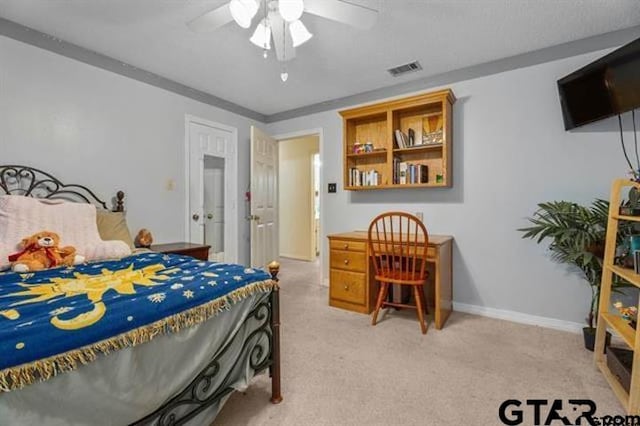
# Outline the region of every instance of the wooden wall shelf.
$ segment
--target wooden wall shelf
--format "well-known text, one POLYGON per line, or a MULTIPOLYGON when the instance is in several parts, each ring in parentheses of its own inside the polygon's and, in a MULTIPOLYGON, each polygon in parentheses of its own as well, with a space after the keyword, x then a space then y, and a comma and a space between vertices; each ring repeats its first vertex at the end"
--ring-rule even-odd
POLYGON ((361 153, 353 153, 347 154, 347 157, 352 158, 368 158, 380 156, 386 157, 388 155, 387 154, 386 150, 380 150, 378 151, 367 152, 361 153))
POLYGON ((423 145, 411 147, 412 148, 394 148, 394 153, 407 153, 422 152, 426 151, 442 149, 443 148, 443 144, 423 144, 423 145))
POLYGON ((343 118, 343 131, 344 189, 353 191, 364 190, 407 188, 439 188, 452 186, 452 150, 453 140, 452 135, 453 105, 455 97, 452 91, 448 89, 342 111, 340 113, 343 118), (408 138, 410 128, 414 135, 413 146, 407 147, 397 141, 397 130, 408 138), (376 151, 365 153, 355 154, 354 145, 371 143, 376 151), (435 141, 440 143, 426 143, 435 141))

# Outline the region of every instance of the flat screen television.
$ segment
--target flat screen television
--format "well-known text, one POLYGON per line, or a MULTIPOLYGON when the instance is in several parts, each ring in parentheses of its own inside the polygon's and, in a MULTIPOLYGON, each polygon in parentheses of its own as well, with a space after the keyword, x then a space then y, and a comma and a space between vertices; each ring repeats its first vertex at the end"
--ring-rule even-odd
POLYGON ((574 72, 557 81, 565 127, 567 130, 623 113, 640 107, 640 38, 626 45, 574 72))

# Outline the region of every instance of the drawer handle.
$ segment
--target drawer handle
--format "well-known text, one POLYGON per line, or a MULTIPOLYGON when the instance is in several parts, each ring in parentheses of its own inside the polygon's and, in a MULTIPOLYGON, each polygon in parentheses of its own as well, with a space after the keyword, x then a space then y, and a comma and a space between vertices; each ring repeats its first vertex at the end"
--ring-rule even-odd
POLYGON ((347 259, 345 259, 344 262, 345 265, 348 265, 349 264, 349 260, 347 259))
POLYGON ((349 288, 348 284, 345 284, 344 286, 344 290, 347 291, 349 290, 349 288))
POLYGON ((344 244, 344 248, 345 250, 348 249, 349 245, 348 244, 344 244))

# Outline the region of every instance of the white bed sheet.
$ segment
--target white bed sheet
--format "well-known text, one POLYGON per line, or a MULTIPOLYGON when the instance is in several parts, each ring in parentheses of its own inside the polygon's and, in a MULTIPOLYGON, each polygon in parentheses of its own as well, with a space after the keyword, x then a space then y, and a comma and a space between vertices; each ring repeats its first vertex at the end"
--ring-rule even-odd
MULTIPOLYGON (((253 308, 270 295, 262 293, 257 293, 235 304, 232 308, 201 324, 174 334, 159 336, 147 343, 131 348, 124 349, 102 357, 90 364, 81 366, 75 371, 61 374, 47 381, 31 385, 22 389, 0 394, 0 426, 45 425, 50 426, 127 425, 154 411, 167 400, 186 387, 189 383, 221 349, 228 345, 233 337, 248 333, 245 327, 241 326, 253 308)), ((221 406, 213 406, 189 422, 189 425, 210 425, 221 406)), ((236 375, 237 379, 232 387, 244 390, 254 374, 248 366, 239 366, 244 371, 236 375)), ((232 347, 225 354, 225 358, 230 358, 241 349, 243 339, 234 339, 232 347)))

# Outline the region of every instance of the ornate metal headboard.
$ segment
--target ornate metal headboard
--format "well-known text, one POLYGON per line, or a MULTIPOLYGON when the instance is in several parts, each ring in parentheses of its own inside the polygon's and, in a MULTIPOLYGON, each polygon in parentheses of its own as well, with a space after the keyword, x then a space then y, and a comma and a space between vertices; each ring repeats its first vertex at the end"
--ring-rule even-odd
MULTIPOLYGON (((12 165, 0 165, 0 194, 31 196, 35 198, 63 199, 71 201, 79 201, 97 205, 107 210, 109 209, 106 202, 97 197, 94 192, 84 186, 75 184, 65 184, 56 178, 49 174, 40 170, 28 166, 12 165)), ((113 211, 121 212, 124 211, 124 192, 118 191, 115 197, 113 211)))

